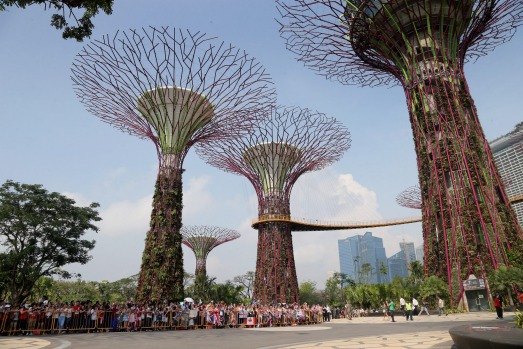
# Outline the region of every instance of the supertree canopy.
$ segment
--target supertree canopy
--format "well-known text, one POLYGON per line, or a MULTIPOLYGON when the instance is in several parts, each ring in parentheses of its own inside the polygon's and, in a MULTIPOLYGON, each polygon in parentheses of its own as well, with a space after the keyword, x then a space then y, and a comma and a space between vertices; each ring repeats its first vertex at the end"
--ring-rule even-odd
POLYGON ((253 58, 240 49, 202 33, 168 27, 150 28, 117 32, 114 36, 105 36, 86 45, 74 60, 72 71, 75 92, 88 111, 123 131, 142 138, 149 138, 155 144, 159 160, 159 171, 156 183, 149 231, 146 238, 136 299, 140 301, 167 299, 176 300, 183 299, 183 260, 180 229, 182 224, 182 183, 183 161, 190 147, 195 143, 206 142, 225 136, 230 129, 238 130, 248 128, 260 110, 272 104, 275 98, 270 80, 263 67, 253 58))
POLYGON ((408 188, 402 192, 397 196, 396 201, 399 205, 404 207, 416 209, 422 209, 422 204, 420 187, 417 185, 408 188))
POLYGON ((461 300, 464 290, 462 281, 473 275, 483 279, 490 270, 504 264, 522 264, 523 236, 508 200, 478 117, 463 70, 465 60, 478 58, 511 38, 522 19, 523 2, 514 0, 491 1, 483 0, 450 1, 432 0, 351 1, 347 0, 308 0, 286 1, 280 0, 278 5, 282 18, 281 34, 290 50, 297 54, 300 61, 329 78, 336 79, 345 84, 376 85, 400 83, 405 92, 418 160, 418 169, 422 199, 423 229, 426 261, 424 273, 437 275, 448 281, 454 305, 461 300))
POLYGON ((298 286, 294 258, 290 218, 290 197, 292 187, 302 174, 321 169, 338 160, 350 146, 350 136, 348 130, 336 120, 306 109, 277 107, 255 127, 247 132, 239 132, 234 136, 199 145, 197 151, 201 158, 217 168, 246 177, 254 187, 258 198, 258 219, 263 222, 258 225, 258 240, 256 269, 253 298, 266 304, 274 302, 294 302, 298 300, 298 286))
POLYGON ((234 230, 212 226, 182 226, 181 230, 182 238, 182 243, 189 247, 194 253, 196 258, 195 279, 200 275, 206 275, 206 259, 211 250, 220 245, 236 239, 240 237, 240 234, 234 230))

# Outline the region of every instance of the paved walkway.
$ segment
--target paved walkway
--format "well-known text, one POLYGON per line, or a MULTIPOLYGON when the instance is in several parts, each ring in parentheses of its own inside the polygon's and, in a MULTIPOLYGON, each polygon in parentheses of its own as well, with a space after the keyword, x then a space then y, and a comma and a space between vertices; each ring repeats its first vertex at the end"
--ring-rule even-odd
POLYGON ((37 349, 44 348, 52 343, 48 341, 43 339, 29 338, 25 338, 14 337, 10 338, 0 338, 0 349, 24 349, 26 348, 37 349))
MULTIPOLYGON (((314 342, 291 345, 267 347, 263 349, 361 349, 383 348, 396 349, 424 349, 428 348, 435 349, 450 349, 453 343, 448 330, 443 331, 438 330, 434 331, 429 331, 415 332, 408 334, 403 333, 395 334, 378 335, 370 337, 365 336, 334 340, 329 340, 322 342, 314 342)), ((396 323, 393 323, 381 317, 370 317, 356 318, 352 320, 341 319, 337 320, 333 320, 333 323, 349 323, 354 321, 354 323, 383 324, 390 322, 390 326, 402 326, 402 323, 421 323, 456 322, 456 325, 461 325, 463 321, 476 322, 492 321, 496 313, 486 312, 480 313, 452 314, 449 316, 427 315, 414 316, 412 321, 408 321, 402 316, 395 316, 396 323)), ((505 316, 513 315, 513 313, 504 313, 505 316)))
MULTIPOLYGON (((372 336, 347 335, 343 338, 330 339, 271 346, 264 346, 262 341, 253 345, 259 348, 268 349, 346 349, 361 348, 370 349, 374 348, 405 349, 413 348, 420 349, 430 348, 435 349, 450 349, 453 343, 447 329, 443 330, 436 325, 445 323, 449 328, 467 323, 485 322, 495 320, 495 313, 487 312, 480 313, 454 314, 447 316, 415 316, 413 321, 406 321, 404 317, 396 316, 395 324, 380 317, 372 317, 356 318, 352 320, 340 319, 314 326, 276 327, 271 328, 227 330, 210 330, 183 332, 175 331, 180 335, 189 334, 190 332, 212 334, 213 332, 218 335, 224 331, 248 331, 253 334, 257 333, 278 332, 290 332, 294 331, 305 332, 311 331, 317 333, 331 330, 333 326, 347 326, 347 331, 353 328, 352 324, 375 326, 379 333, 372 336), (430 330, 432 324, 440 329, 430 330), (410 331, 405 332, 404 326, 410 327, 410 331), (413 324, 420 324, 419 326, 411 327, 413 324)), ((88 335, 44 336, 39 338, 33 337, 0 337, 0 349, 39 349, 43 348, 54 349, 75 348, 75 336, 87 336, 92 339, 96 338, 96 334, 88 335)), ((120 334, 107 334, 109 340, 116 339, 122 335, 128 337, 130 335, 120 334)), ((148 333, 147 337, 161 334, 148 333)), ((507 313, 505 317, 511 317, 512 313, 507 313)), ((134 336, 140 336, 140 333, 133 333, 134 336)))

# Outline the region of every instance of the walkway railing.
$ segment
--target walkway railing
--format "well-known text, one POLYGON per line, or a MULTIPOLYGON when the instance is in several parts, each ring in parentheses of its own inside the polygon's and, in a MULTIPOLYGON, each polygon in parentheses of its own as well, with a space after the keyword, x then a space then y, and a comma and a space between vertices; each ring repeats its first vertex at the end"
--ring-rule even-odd
POLYGON ((421 222, 422 218, 419 216, 407 217, 388 220, 364 221, 323 221, 311 219, 291 217, 288 215, 283 215, 272 214, 268 215, 260 215, 258 219, 253 221, 251 225, 254 229, 257 229, 259 224, 275 222, 287 222, 291 224, 291 228, 293 231, 314 230, 337 230, 356 229, 389 226, 414 223, 417 222, 421 222))

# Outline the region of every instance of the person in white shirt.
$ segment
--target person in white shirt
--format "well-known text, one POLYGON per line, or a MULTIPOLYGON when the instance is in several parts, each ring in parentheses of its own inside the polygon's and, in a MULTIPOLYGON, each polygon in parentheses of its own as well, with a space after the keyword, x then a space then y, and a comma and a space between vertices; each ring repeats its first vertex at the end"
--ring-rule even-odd
MULTIPOLYGON (((444 311, 444 303, 443 299, 442 299, 438 297, 438 316, 441 316, 444 311)), ((448 316, 448 313, 446 313, 446 316, 448 316)))
POLYGON ((419 308, 419 304, 416 298, 413 297, 412 302, 412 307, 413 307, 412 311, 413 315, 414 315, 418 314, 419 308))

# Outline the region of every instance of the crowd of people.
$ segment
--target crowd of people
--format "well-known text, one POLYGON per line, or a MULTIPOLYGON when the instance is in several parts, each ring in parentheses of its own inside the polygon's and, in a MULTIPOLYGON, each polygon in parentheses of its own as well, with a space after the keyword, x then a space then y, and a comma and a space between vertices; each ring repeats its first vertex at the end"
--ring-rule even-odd
POLYGON ((255 302, 249 304, 201 303, 196 304, 192 302, 173 303, 163 302, 152 304, 137 304, 130 301, 121 304, 101 302, 90 302, 52 303, 46 300, 35 303, 13 306, 2 301, 0 305, 0 333, 10 335, 55 334, 79 332, 90 332, 153 331, 170 330, 186 328, 223 328, 246 327, 287 326, 316 323, 328 321, 334 316, 340 316, 341 312, 332 312, 329 308, 318 305, 280 303, 272 305, 262 305, 255 302))
MULTIPOLYGON (((369 311, 362 308, 353 308, 349 303, 342 307, 334 307, 293 303, 291 304, 282 303, 270 305, 264 305, 254 302, 247 304, 204 303, 200 302, 196 303, 190 299, 180 303, 164 302, 140 304, 130 301, 122 303, 93 302, 89 301, 64 303, 59 302, 53 303, 47 300, 15 306, 0 300, 0 335, 60 334, 64 333, 87 332, 158 331, 182 329, 288 326, 326 322, 332 319, 361 317, 369 315, 369 311)), ((427 302, 423 298, 420 303, 415 297, 410 301, 400 297, 399 302, 399 309, 392 299, 383 303, 383 319, 396 322, 395 315, 401 314, 409 321, 413 321, 413 316, 430 315, 427 302)), ((497 294, 494 298, 494 305, 499 319, 503 319, 503 298, 497 294)), ((444 300, 438 297, 438 315, 447 315, 444 300)), ((377 308, 370 312, 378 313, 377 308)))

